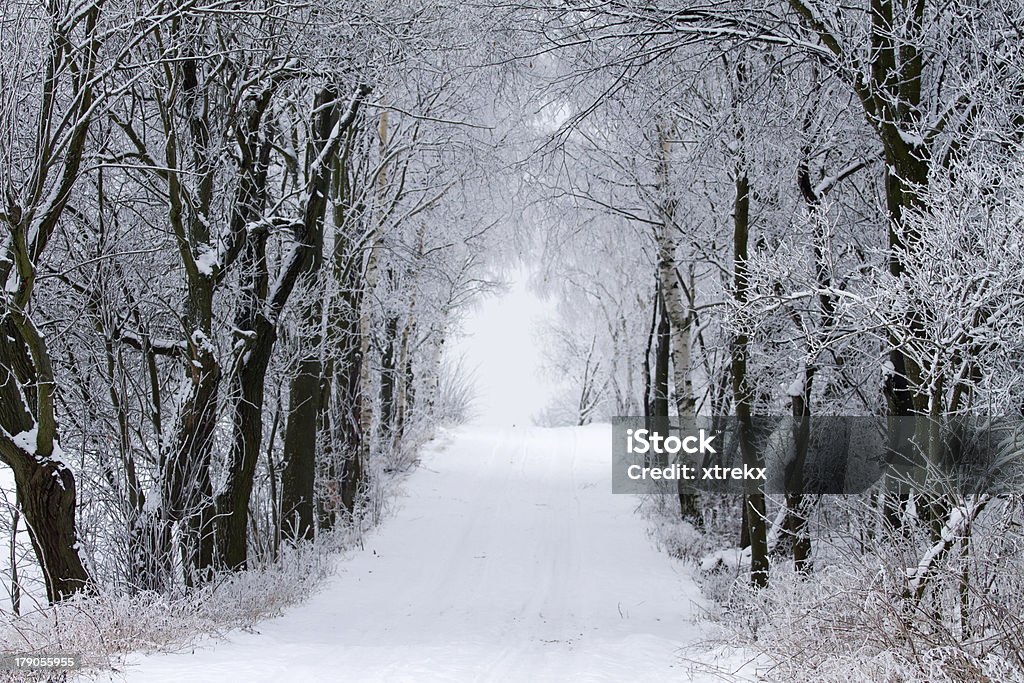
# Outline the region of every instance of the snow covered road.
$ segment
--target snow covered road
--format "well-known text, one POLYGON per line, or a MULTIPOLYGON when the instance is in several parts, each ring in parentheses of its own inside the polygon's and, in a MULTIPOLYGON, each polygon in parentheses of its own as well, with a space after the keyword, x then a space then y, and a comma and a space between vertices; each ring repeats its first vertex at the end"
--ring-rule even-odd
POLYGON ((136 657, 110 680, 153 683, 195 681, 650 681, 690 681, 689 667, 678 658, 700 634, 690 619, 701 599, 685 570, 652 546, 632 496, 611 495, 608 425, 581 428, 492 430, 464 427, 447 434, 445 447, 425 451, 420 467, 405 481, 398 511, 366 539, 365 548, 346 559, 324 589, 283 616, 258 625, 255 633, 235 631, 226 640, 206 641, 193 652, 136 657))

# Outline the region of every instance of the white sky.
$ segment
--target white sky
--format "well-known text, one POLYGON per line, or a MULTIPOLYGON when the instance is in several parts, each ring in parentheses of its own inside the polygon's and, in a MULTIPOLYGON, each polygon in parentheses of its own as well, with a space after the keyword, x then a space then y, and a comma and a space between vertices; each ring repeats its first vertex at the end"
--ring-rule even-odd
POLYGON ((463 326, 464 335, 448 347, 452 360, 462 357, 465 368, 474 380, 476 395, 473 424, 493 426, 532 426, 532 418, 547 405, 553 390, 550 382, 543 378, 540 371, 541 355, 538 331, 542 320, 553 315, 554 304, 543 301, 529 291, 526 285, 528 273, 512 272, 508 277, 512 282, 511 288, 505 293, 490 296, 483 301, 478 309, 470 313, 463 326))

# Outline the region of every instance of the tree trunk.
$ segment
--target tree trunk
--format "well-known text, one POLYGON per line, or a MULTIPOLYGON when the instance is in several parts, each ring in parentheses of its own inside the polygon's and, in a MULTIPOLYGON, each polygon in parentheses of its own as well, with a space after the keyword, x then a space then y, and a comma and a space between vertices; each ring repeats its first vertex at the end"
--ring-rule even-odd
POLYGON ((396 347, 399 342, 398 337, 398 318, 394 315, 389 315, 384 324, 385 346, 381 360, 380 387, 381 405, 380 428, 381 436, 390 443, 394 444, 396 397, 398 378, 396 355, 396 347))
POLYGON ((393 447, 397 450, 401 447, 401 442, 404 436, 407 417, 411 408, 412 372, 410 349, 410 338, 412 331, 412 305, 410 305, 409 318, 404 325, 399 345, 397 368, 398 377, 397 377, 393 447))
POLYGON ((665 418, 669 417, 669 392, 670 338, 671 325, 667 316, 664 298, 659 288, 657 295, 658 322, 656 333, 654 375, 653 374, 652 416, 665 418))
MULTIPOLYGON (((44 464, 15 469, 15 481, 17 488, 17 502, 24 516, 34 550, 43 569, 48 601, 55 602, 83 591, 92 592, 94 588, 79 556, 76 532, 76 492, 74 478, 68 468, 58 462, 51 461, 44 464)), ((26 460, 32 457, 26 452, 15 454, 5 451, 4 456, 9 463, 13 456, 26 460)))
MULTIPOLYGON (((735 411, 738 420, 739 440, 744 466, 763 467, 763 461, 758 451, 751 412, 753 397, 747 378, 748 346, 748 336, 742 329, 734 338, 732 345, 732 377, 735 411)), ((761 588, 768 586, 769 574, 765 495, 760 484, 750 480, 745 480, 744 510, 751 551, 751 583, 754 587, 761 588)), ((749 233, 749 180, 744 166, 741 162, 736 169, 734 215, 734 297, 738 305, 742 306, 746 302, 748 282, 747 264, 749 233)))
POLYGON ((644 415, 649 417, 655 414, 654 407, 654 375, 651 364, 652 356, 655 347, 660 306, 657 287, 656 286, 651 317, 651 322, 648 333, 643 359, 643 403, 644 415))
MULTIPOLYGON (((920 235, 907 221, 908 214, 922 208, 921 190, 926 188, 934 164, 947 165, 951 149, 940 159, 933 159, 932 147, 947 144, 941 129, 950 119, 973 116, 966 108, 974 105, 969 98, 951 106, 939 120, 939 125, 925 131, 924 136, 907 136, 906 131, 921 131, 922 89, 924 75, 931 67, 925 38, 929 7, 925 2, 897 4, 887 0, 871 0, 869 4, 868 49, 863 69, 837 69, 837 75, 844 79, 861 104, 867 121, 874 130, 884 152, 884 188, 889 227, 888 244, 890 274, 897 278, 904 272, 904 264, 920 235)), ((898 336, 891 334, 888 339, 889 368, 884 386, 888 415, 898 417, 927 413, 929 396, 921 385, 921 370, 914 358, 907 355, 898 336)), ((854 57, 803 0, 789 0, 790 7, 820 36, 823 45, 834 54, 833 64, 849 64, 854 57)), ((895 528, 901 525, 908 494, 900 483, 886 475, 882 504, 885 519, 895 528)), ((911 453, 914 449, 908 437, 900 435, 889 446, 899 453, 911 453)), ((917 312, 909 311, 903 323, 916 336, 921 328, 917 312)))
POLYGON ((671 326, 671 355, 677 414, 681 416, 693 416, 695 404, 690 363, 690 339, 692 319, 690 303, 684 293, 678 274, 676 254, 680 232, 676 222, 677 214, 677 201, 670 191, 671 126, 662 122, 658 127, 659 154, 658 175, 659 190, 662 196, 660 221, 656 228, 658 281, 666 315, 671 326))
POLYGON ((0 322, 0 426, 4 431, 0 439, 0 459, 13 470, 17 494, 17 504, 23 515, 37 559, 43 571, 48 601, 55 602, 81 592, 93 592, 94 585, 79 556, 76 532, 76 485, 74 476, 61 460, 52 403, 54 383, 48 354, 44 341, 30 321, 9 308, 0 322))
POLYGON ((808 525, 808 511, 804 493, 804 468, 809 442, 810 417, 809 400, 813 371, 809 369, 805 371, 803 394, 791 397, 792 413, 794 420, 793 431, 794 457, 786 472, 786 517, 782 525, 784 537, 791 543, 795 570, 804 576, 810 573, 811 540, 808 525))
POLYGON ((371 453, 375 407, 374 395, 371 389, 373 377, 371 359, 373 324, 373 312, 370 306, 377 283, 381 250, 379 236, 375 236, 364 265, 362 286, 363 290, 358 311, 358 362, 354 365, 358 368, 357 377, 357 405, 356 412, 359 437, 357 450, 346 462, 346 470, 344 478, 346 489, 344 505, 351 513, 357 504, 358 487, 363 475, 362 463, 368 460, 371 453))
MULTIPOLYGON (((216 425, 221 371, 212 340, 215 277, 211 270, 198 267, 196 259, 203 250, 212 248, 209 218, 214 186, 214 163, 210 155, 210 134, 209 120, 202 104, 206 85, 202 80, 200 60, 195 58, 191 38, 183 37, 183 44, 176 47, 183 57, 169 75, 161 104, 166 114, 163 150, 167 188, 167 221, 174 235, 185 274, 185 296, 182 331, 187 343, 184 365, 185 381, 190 389, 179 406, 178 428, 170 453, 162 457, 161 525, 178 524, 184 578, 187 586, 203 580, 213 565, 213 493, 210 475, 211 452, 216 425), (176 114, 184 120, 187 136, 177 132, 176 114)), ((243 180, 238 188, 239 197, 247 184, 243 180)))
POLYGON ((74 474, 62 463, 55 410, 56 380, 45 338, 33 323, 31 307, 39 262, 64 213, 80 175, 92 119, 99 104, 94 92, 104 31, 100 29, 101 4, 96 4, 73 10, 49 6, 49 25, 41 58, 43 64, 39 101, 27 103, 25 118, 33 120, 38 133, 27 148, 5 139, 5 165, 15 158, 20 172, 5 175, 5 209, 0 216, 6 236, 0 258, 0 280, 6 288, 0 308, 0 460, 13 469, 18 503, 26 522, 35 554, 43 570, 48 600, 52 603, 80 592, 93 592, 94 585, 79 556, 76 525, 76 490, 74 474), (30 180, 19 188, 16 178, 26 170, 30 180), (64 27, 81 28, 76 41, 64 27))
MULTIPOLYGON (((362 456, 364 451, 363 443, 369 436, 361 429, 360 410, 363 403, 362 368, 363 358, 357 310, 359 303, 354 303, 348 314, 342 337, 338 370, 333 382, 335 409, 335 441, 343 449, 339 459, 341 464, 337 479, 339 501, 342 508, 350 513, 354 512, 363 482, 362 456)), ((355 297, 356 302, 361 297, 355 297)))
POLYGON ((275 325, 260 316, 252 326, 255 333, 255 344, 247 346, 232 378, 231 394, 233 398, 233 438, 229 459, 227 478, 223 490, 216 498, 218 563, 222 566, 234 570, 247 568, 248 512, 254 477, 262 446, 265 377, 276 339, 275 325))
MULTIPOLYGON (((344 117, 335 88, 329 86, 322 89, 315 98, 307 152, 306 180, 301 215, 293 224, 295 248, 283 262, 273 290, 269 289, 266 255, 267 232, 250 230, 243 257, 243 281, 240 307, 235 326, 246 339, 238 352, 232 384, 233 408, 233 439, 226 484, 217 500, 219 545, 223 564, 232 570, 246 568, 249 503, 261 447, 265 377, 277 338, 277 322, 298 282, 318 270, 322 261, 323 226, 334 165, 332 158, 337 152, 343 131, 352 123, 361 100, 369 91, 359 87, 344 117)), ((257 167, 259 197, 265 184, 269 142, 263 142, 262 158, 257 167)), ((256 207, 263 204, 255 199, 256 207)))
MULTIPOLYGON (((658 169, 657 176, 661 201, 659 223, 655 228, 658 258, 658 280, 664 303, 665 312, 671 327, 671 340, 670 347, 677 416, 681 419, 694 417, 695 404, 690 363, 690 337, 692 318, 690 307, 683 294, 676 261, 677 237, 680 233, 676 223, 678 202, 671 191, 670 179, 672 138, 673 126, 661 120, 657 125, 658 159, 658 169)), ((685 483, 680 479, 678 493, 681 517, 697 526, 702 525, 699 497, 696 492, 685 490, 685 483)))
POLYGON ((363 271, 355 265, 361 262, 361 251, 352 252, 350 234, 362 227, 364 214, 359 205, 351 206, 352 188, 347 166, 348 150, 345 151, 334 179, 334 213, 333 278, 337 293, 333 300, 328 321, 329 358, 323 390, 321 423, 329 428, 322 474, 325 492, 319 499, 318 520, 321 530, 333 529, 340 508, 352 513, 362 482, 362 470, 359 459, 363 435, 360 430, 358 412, 361 399, 359 379, 361 374, 359 315, 363 288, 362 283, 363 271))
MULTIPOLYGON (((334 372, 341 359, 322 361, 324 336, 321 332, 323 301, 319 296, 310 296, 302 314, 304 337, 300 342, 301 354, 296 374, 291 380, 289 392, 289 408, 284 443, 282 482, 282 524, 294 538, 312 539, 318 521, 321 528, 330 529, 334 515, 321 503, 319 516, 316 507, 316 490, 319 440, 318 435, 328 434, 324 447, 324 466, 329 479, 333 478, 333 460, 337 435, 330 432, 331 415, 339 406, 330 398, 340 379, 334 372)), ((334 170, 329 184, 332 207, 335 298, 346 300, 344 277, 346 252, 349 242, 346 233, 346 219, 352 198, 349 163, 352 143, 357 127, 353 121, 341 152, 333 162, 334 170)), ((346 313, 328 306, 327 341, 345 347, 346 327, 340 320, 346 313)), ((322 253, 316 253, 310 272, 311 278, 323 269, 322 253)))
MULTIPOLYGON (((371 306, 378 283, 383 246, 382 241, 384 225, 378 222, 375 226, 363 267, 362 294, 358 311, 359 365, 359 392, 358 423, 361 436, 355 464, 361 479, 362 471, 361 463, 368 461, 373 443, 373 427, 375 411, 375 397, 372 391, 373 367, 369 359, 372 350, 373 312, 371 306)), ((373 218, 377 222, 383 220, 386 195, 388 188, 388 167, 385 161, 390 139, 388 111, 384 110, 380 115, 378 127, 378 140, 380 164, 376 180, 377 199, 380 215, 373 218)))
POLYGON ((210 472, 211 451, 217 416, 217 395, 221 377, 220 368, 207 337, 197 329, 188 344, 189 351, 185 359, 189 390, 180 407, 178 418, 178 428, 172 451, 164 460, 161 480, 162 524, 182 522, 182 557, 187 585, 193 585, 200 577, 195 572, 203 573, 213 565, 212 530, 208 523, 210 516, 208 511, 213 499, 213 493, 210 472))
POLYGON ((276 324, 267 318, 265 310, 268 295, 269 277, 266 260, 267 230, 254 231, 248 236, 240 262, 240 297, 234 325, 240 340, 236 341, 228 396, 231 407, 232 440, 228 461, 226 478, 223 488, 216 497, 216 546, 218 566, 233 570, 247 568, 249 504, 255 472, 262 446, 265 377, 277 336, 276 324))
MULTIPOLYGON (((321 407, 322 381, 323 367, 319 357, 313 357, 312 352, 318 350, 320 341, 318 333, 315 338, 308 338, 309 345, 303 343, 303 349, 309 354, 300 359, 297 371, 290 383, 288 417, 284 441, 284 462, 282 474, 282 526, 295 538, 312 539, 314 534, 314 492, 317 456, 317 446, 321 407)), ((313 322, 307 318, 307 324, 313 322)))

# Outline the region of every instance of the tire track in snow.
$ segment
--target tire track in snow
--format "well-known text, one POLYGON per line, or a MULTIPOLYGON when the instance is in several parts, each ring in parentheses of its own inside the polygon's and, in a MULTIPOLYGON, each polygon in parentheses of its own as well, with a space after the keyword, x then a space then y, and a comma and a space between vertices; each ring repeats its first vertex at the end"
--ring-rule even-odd
POLYGON ((396 513, 364 541, 364 549, 340 561, 340 571, 324 589, 283 616, 258 625, 255 633, 235 632, 221 641, 207 640, 193 652, 133 657, 123 675, 107 675, 102 680, 154 683, 198 681, 528 681, 677 681, 691 679, 677 655, 702 634, 690 619, 699 594, 686 572, 650 543, 643 521, 635 513, 636 498, 611 494, 609 426, 562 429, 456 429, 444 450, 424 452, 422 466, 407 479, 396 513))

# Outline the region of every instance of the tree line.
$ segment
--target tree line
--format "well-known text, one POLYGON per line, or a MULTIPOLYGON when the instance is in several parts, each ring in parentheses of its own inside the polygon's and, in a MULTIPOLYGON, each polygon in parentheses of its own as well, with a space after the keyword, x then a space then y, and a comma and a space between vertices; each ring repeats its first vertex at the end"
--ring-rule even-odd
MULTIPOLYGON (((799 470, 807 451, 807 423, 815 415, 951 418, 970 415, 1020 416, 1023 407, 1018 360, 1022 353, 1021 151, 1024 132, 1024 14, 1011 2, 867 0, 852 3, 790 0, 770 3, 729 2, 697 7, 680 3, 613 2, 548 5, 526 28, 545 40, 543 82, 536 91, 551 114, 529 167, 539 211, 557 228, 542 240, 545 285, 560 298, 564 326, 551 334, 550 360, 569 377, 556 410, 558 420, 582 424, 613 415, 735 416, 741 423, 743 464, 762 467, 763 451, 751 418, 761 414, 796 417, 790 466, 799 470), (586 330, 584 340, 566 331, 586 330)), ((774 501, 754 485, 743 495, 739 532, 750 559, 748 581, 767 588, 770 572, 788 559, 799 574, 811 574, 820 542, 819 565, 836 561, 827 551, 839 536, 860 542, 860 557, 892 561, 892 596, 970 633, 984 618, 976 608, 1008 598, 997 581, 981 589, 985 576, 1013 573, 991 542, 1018 524, 1019 494, 971 495, 949 488, 909 488, 889 479, 857 499, 857 506, 795 491, 774 501), (847 527, 835 527, 837 508, 847 527)), ((681 493, 677 508, 683 519, 700 528, 724 502, 681 493)), ((941 455, 937 435, 924 425, 911 438, 927 459, 941 455)))
MULTIPOLYGON (((308 538, 367 514, 383 471, 404 467, 447 409, 438 381, 445 340, 466 303, 488 285, 486 239, 498 221, 494 207, 465 199, 488 195, 486 170, 495 168, 494 122, 471 69, 479 47, 467 38, 481 18, 416 3, 140 2, 7 2, 0 11, 4 55, 0 60, 0 221, 3 231, 0 263, 0 458, 14 473, 17 497, 12 534, 26 528, 50 602, 99 589, 177 591, 278 556, 282 544, 308 538)), ((16 560, 11 565, 15 612, 19 590, 16 560)))

